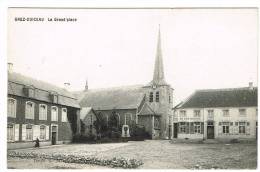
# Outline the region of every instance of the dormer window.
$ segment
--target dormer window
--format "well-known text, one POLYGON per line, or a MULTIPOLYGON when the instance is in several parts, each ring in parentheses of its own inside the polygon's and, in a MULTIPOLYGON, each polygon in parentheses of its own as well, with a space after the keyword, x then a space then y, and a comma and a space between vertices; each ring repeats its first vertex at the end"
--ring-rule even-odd
POLYGON ((53 92, 51 93, 50 94, 50 98, 53 104, 54 103, 58 103, 58 94, 53 92))
POLYGON ((35 88, 32 86, 25 86, 23 89, 23 91, 25 95, 26 96, 30 98, 34 98, 35 94, 35 88))

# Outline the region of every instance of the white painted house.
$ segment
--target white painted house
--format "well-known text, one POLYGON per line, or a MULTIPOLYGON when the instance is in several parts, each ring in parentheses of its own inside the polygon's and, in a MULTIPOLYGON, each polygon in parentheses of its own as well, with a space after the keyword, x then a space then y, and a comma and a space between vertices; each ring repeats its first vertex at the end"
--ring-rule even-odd
POLYGON ((174 138, 206 139, 256 139, 257 135, 257 87, 253 87, 251 82, 249 87, 240 88, 218 89, 198 90, 194 93, 185 101, 181 103, 174 108, 174 117, 173 121, 174 131, 174 138))

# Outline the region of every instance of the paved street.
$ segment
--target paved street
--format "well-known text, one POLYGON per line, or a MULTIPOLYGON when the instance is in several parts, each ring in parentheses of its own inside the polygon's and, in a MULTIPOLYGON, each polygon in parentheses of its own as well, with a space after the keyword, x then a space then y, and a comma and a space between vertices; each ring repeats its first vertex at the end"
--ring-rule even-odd
MULTIPOLYGON (((39 149, 21 149, 16 151, 25 152, 54 153, 80 154, 83 155, 93 155, 99 157, 118 157, 133 158, 142 160, 144 164, 138 168, 152 169, 163 169, 167 168, 174 169, 191 169, 196 168, 209 169, 213 168, 236 169, 255 169, 257 165, 257 149, 256 144, 189 144, 179 143, 173 144, 166 140, 147 140, 149 141, 121 143, 99 144, 76 144, 52 146, 48 147, 43 147, 39 149)), ((8 158, 8 167, 11 168, 29 168, 109 168, 105 167, 88 165, 68 164, 60 162, 52 162, 48 161, 40 162, 35 162, 32 160, 17 160, 17 158, 8 158)))

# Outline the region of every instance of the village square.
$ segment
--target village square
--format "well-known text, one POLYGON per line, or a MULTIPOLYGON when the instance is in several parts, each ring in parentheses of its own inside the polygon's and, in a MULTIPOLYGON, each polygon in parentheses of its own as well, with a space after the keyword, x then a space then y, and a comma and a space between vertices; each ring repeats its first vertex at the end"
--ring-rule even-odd
MULTIPOLYGON (((7 63, 8 69, 7 124, 7 169, 102 169, 106 168, 143 169, 257 169, 258 97, 257 83, 250 80, 242 81, 248 85, 235 84, 238 86, 231 87, 209 88, 193 89, 194 81, 189 80, 190 84, 184 86, 194 91, 177 103, 175 94, 179 94, 175 87, 174 83, 170 82, 172 75, 166 73, 164 58, 164 46, 170 48, 164 41, 161 27, 158 23, 156 30, 154 46, 154 50, 148 50, 156 53, 150 58, 153 62, 151 78, 146 78, 150 81, 143 84, 97 88, 90 87, 91 81, 87 79, 84 82, 84 87, 78 90, 70 90, 71 82, 65 82, 63 87, 47 80, 32 77, 16 71, 16 63, 11 60, 7 63)), ((111 71, 118 65, 128 67, 128 63, 108 64, 111 71)), ((62 79, 66 79, 66 72, 73 74, 73 70, 65 70, 62 79)), ((217 78, 221 78, 220 67, 217 71, 217 78)), ((109 78, 110 76, 102 71, 103 78, 109 78)), ((206 67, 201 65, 201 70, 207 72, 206 67)), ((240 69, 232 68, 234 71, 243 73, 240 69)), ((46 70, 42 64, 38 69, 46 70)), ((173 76, 183 78, 183 74, 173 76)), ((128 40, 122 38, 121 43, 128 40)), ((144 69, 148 65, 144 63, 144 69)), ((55 65, 59 66, 60 61, 55 65)), ((63 70, 58 68, 54 70, 63 70)), ((208 84, 209 80, 204 83, 208 84)))

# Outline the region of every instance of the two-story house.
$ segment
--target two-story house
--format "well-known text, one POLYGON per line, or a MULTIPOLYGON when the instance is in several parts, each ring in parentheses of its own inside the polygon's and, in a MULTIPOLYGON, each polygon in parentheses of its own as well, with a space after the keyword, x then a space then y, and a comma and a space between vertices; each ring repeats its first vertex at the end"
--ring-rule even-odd
POLYGON ((249 87, 241 88, 220 89, 198 90, 194 93, 185 101, 181 103, 174 108, 174 119, 173 123, 174 129, 174 138, 213 139, 255 139, 257 136, 257 87, 253 87, 253 83, 249 83, 249 87))

